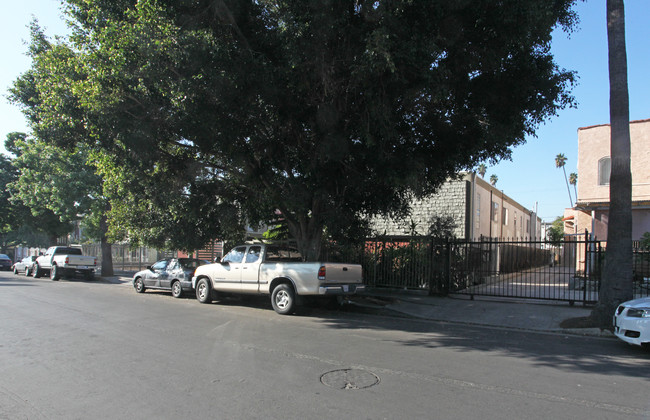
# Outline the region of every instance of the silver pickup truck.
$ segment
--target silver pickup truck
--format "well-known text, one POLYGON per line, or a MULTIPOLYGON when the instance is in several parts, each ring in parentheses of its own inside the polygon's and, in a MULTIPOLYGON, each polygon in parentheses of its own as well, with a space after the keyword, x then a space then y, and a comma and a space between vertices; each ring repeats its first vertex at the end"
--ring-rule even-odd
POLYGON ((48 273, 52 281, 56 281, 63 277, 78 274, 83 275, 86 279, 91 280, 94 278, 94 274, 97 264, 97 258, 92 256, 83 256, 81 249, 77 248, 62 246, 55 246, 47 249, 46 253, 37 258, 32 268, 32 274, 35 279, 48 273))
POLYGON ((239 245, 222 258, 221 262, 198 267, 192 279, 192 285, 195 289, 197 299, 202 303, 209 303, 216 299, 219 292, 242 294, 263 294, 270 295, 273 308, 278 314, 289 314, 295 311, 297 297, 306 296, 337 296, 354 294, 365 290, 362 280, 362 266, 355 264, 316 262, 302 262, 302 257, 296 249, 285 246, 261 244, 239 245))

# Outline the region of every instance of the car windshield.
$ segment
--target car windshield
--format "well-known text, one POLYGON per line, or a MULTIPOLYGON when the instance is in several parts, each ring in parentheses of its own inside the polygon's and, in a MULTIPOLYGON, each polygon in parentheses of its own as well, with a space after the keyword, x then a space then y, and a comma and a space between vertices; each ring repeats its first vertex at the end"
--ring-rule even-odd
POLYGON ((11 259, 5 254, 0 254, 0 259, 11 259))

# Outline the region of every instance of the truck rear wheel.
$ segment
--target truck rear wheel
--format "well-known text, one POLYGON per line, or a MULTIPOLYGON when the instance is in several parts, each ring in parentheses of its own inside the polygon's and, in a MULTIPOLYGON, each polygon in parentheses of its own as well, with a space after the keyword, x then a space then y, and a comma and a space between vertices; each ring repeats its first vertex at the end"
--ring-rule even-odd
POLYGON ((197 300, 201 303, 212 303, 212 295, 211 284, 207 279, 203 278, 198 281, 196 288, 196 294, 197 300))
POLYGON ((50 270, 50 277, 52 281, 58 281, 61 277, 61 273, 59 268, 55 265, 54 264, 50 270))
POLYGON ((271 302, 274 310, 279 314, 284 315, 293 313, 295 309, 296 304, 295 293, 292 287, 285 283, 283 283, 276 286, 273 290, 271 297, 271 302))

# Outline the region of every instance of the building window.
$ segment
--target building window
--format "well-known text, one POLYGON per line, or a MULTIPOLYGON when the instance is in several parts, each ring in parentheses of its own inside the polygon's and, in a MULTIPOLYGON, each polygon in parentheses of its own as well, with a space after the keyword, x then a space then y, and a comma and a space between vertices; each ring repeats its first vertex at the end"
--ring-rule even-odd
POLYGON ((610 157, 604 157, 598 161, 598 185, 609 185, 610 181, 611 165, 611 161, 610 157))
POLYGON ((492 202, 492 219, 494 222, 498 222, 499 206, 499 204, 495 202, 492 202))
POLYGON ((503 218, 502 216, 503 225, 508 225, 508 210, 507 208, 503 208, 503 218))

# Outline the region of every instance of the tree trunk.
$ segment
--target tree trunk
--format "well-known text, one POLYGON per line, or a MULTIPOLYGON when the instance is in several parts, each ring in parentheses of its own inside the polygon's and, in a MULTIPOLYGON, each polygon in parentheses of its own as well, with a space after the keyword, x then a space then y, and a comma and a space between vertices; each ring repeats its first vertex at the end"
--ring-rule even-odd
POLYGON ((610 91, 611 153, 610 201, 607 244, 604 268, 602 274, 602 282, 598 303, 590 315, 601 328, 612 329, 612 315, 617 305, 632 298, 632 222, 631 211, 632 189, 630 161, 629 99, 628 94, 624 12, 624 0, 607 0, 607 20, 609 63, 610 91))
MULTIPOLYGON (((563 164, 562 168, 564 173, 568 194, 569 195, 571 208, 573 208, 572 195, 571 197, 569 183, 566 173, 565 167, 563 164)), ((577 194, 576 196, 576 201, 577 199, 577 194)))
POLYGON ((299 217, 298 220, 287 218, 287 222, 290 234, 296 241, 298 249, 302 255, 304 261, 318 261, 320 254, 323 235, 323 224, 319 220, 317 215, 318 211, 313 210, 310 216, 299 217))
POLYGON ((107 236, 108 228, 107 217, 103 214, 100 222, 101 236, 100 240, 101 244, 101 252, 102 256, 101 263, 101 277, 109 277, 114 275, 113 263, 112 258, 112 244, 108 241, 107 236))

